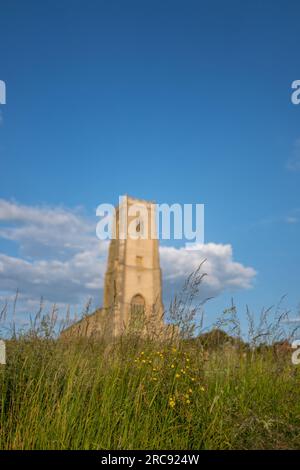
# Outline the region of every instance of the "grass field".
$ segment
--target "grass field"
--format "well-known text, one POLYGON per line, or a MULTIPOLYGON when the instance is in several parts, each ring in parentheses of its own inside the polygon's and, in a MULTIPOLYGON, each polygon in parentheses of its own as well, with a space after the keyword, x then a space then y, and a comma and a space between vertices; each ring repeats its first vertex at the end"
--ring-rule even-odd
POLYGON ((181 341, 174 344, 162 344, 142 341, 135 338, 124 338, 112 344, 88 340, 64 342, 47 339, 25 337, 7 342, 8 364, 0 369, 0 449, 285 449, 300 448, 300 371, 291 361, 290 354, 276 354, 272 348, 253 350, 225 345, 204 346, 198 340, 181 341))
MULTIPOLYGON (((58 339, 56 324, 57 318, 55 307, 50 314, 43 314, 43 304, 26 331, 17 331, 13 325, 7 345, 7 364, 0 367, 0 449, 151 449, 156 450, 207 449, 300 449, 300 366, 292 364, 290 342, 298 328, 288 333, 285 328, 288 318, 280 303, 274 308, 264 309, 258 317, 246 310, 244 317, 248 323, 247 332, 242 332, 241 323, 234 305, 227 309, 208 331, 204 326, 201 314, 203 302, 197 303, 203 277, 201 266, 189 278, 169 307, 169 317, 181 333, 179 338, 162 342, 146 340, 134 333, 109 341, 105 338, 91 339, 58 339)), ((7 321, 7 309, 5 305, 0 314, 0 319, 7 321)))

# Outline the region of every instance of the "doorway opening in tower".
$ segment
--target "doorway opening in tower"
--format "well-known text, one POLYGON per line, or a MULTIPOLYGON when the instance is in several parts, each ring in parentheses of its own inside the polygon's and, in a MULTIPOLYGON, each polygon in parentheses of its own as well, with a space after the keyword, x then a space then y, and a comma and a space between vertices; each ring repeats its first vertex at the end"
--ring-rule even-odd
POLYGON ((145 311, 145 301, 144 297, 141 294, 137 294, 132 298, 131 303, 131 315, 133 316, 140 317, 144 315, 145 311))
POLYGON ((133 296, 133 297, 130 304, 130 325, 131 329, 139 331, 140 330, 146 325, 144 325, 145 319, 145 313, 146 303, 144 298, 141 294, 137 294, 133 296))

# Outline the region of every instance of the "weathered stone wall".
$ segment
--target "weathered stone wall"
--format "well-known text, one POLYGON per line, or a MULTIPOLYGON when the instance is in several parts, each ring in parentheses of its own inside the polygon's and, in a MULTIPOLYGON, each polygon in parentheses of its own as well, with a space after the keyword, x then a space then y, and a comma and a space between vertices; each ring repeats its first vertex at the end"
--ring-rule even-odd
POLYGON ((121 335, 130 328, 136 328, 139 322, 141 334, 160 335, 167 331, 171 332, 170 327, 166 328, 163 321, 164 308, 162 302, 162 289, 161 272, 159 258, 159 241, 151 236, 156 232, 155 221, 155 207, 154 203, 125 196, 123 202, 124 206, 119 206, 116 211, 116 239, 111 240, 108 256, 104 287, 104 297, 103 308, 98 310, 92 315, 87 316, 63 332, 64 336, 74 335, 79 336, 99 336, 103 334, 115 336, 121 335), (143 318, 132 318, 133 304, 135 298, 142 298, 144 303, 143 318), (119 229, 120 211, 126 209, 127 223, 127 235, 124 239, 120 239, 119 229), (128 232, 131 222, 137 223, 136 239, 132 238, 128 232), (141 209, 139 214, 129 215, 133 205, 141 209))

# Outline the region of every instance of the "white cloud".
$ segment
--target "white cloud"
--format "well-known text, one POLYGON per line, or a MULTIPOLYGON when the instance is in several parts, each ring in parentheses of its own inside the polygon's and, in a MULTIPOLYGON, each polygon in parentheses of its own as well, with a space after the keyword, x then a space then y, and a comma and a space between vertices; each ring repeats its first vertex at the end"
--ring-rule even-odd
MULTIPOLYGON (((23 205, 10 201, 0 200, 0 238, 15 242, 16 253, 0 253, 0 296, 12 295, 18 288, 23 299, 27 300, 27 306, 31 302, 36 303, 41 296, 47 301, 63 304, 75 305, 86 301, 88 297, 94 298, 96 304, 101 304, 108 243, 97 240, 95 232, 97 219, 91 220, 84 215, 82 210, 74 210, 58 207, 35 207, 23 205)), ((255 276, 255 270, 233 260, 232 246, 228 245, 209 243, 202 245, 197 245, 193 249, 168 247, 164 246, 160 248, 161 263, 163 272, 164 292, 171 295, 180 283, 206 258, 204 269, 208 274, 203 285, 203 296, 215 296, 226 290, 249 289, 255 276)))
POLYGON ((1 290, 10 292, 19 289, 21 293, 33 298, 43 297, 52 302, 61 302, 75 304, 89 297, 99 297, 100 303, 101 289, 106 262, 107 242, 101 242, 96 238, 95 231, 96 223, 85 217, 79 209, 73 211, 59 207, 36 207, 21 205, 11 201, 0 200, 0 238, 16 242, 17 248, 17 255, 0 254, 0 280, 1 290))
POLYGON ((294 224, 298 223, 299 219, 297 217, 293 216, 288 216, 287 218, 286 216, 286 220, 285 218, 286 223, 290 224, 294 224))
POLYGON ((299 222, 300 218, 300 210, 299 208, 295 208, 291 210, 290 210, 288 214, 284 215, 283 214, 279 215, 275 215, 266 217, 258 221, 254 224, 252 226, 253 228, 257 226, 269 226, 275 224, 287 224, 291 225, 296 224, 299 222))
POLYGON ((195 271, 202 261, 206 260, 203 266, 203 272, 208 273, 203 282, 203 297, 213 296, 217 296, 226 290, 249 289, 256 274, 254 269, 250 267, 246 267, 239 263, 233 261, 232 245, 210 243, 195 245, 192 250, 187 247, 180 248, 166 247, 161 247, 161 262, 165 281, 176 289, 178 284, 183 282, 191 272, 195 271))
POLYGON ((37 256, 41 248, 45 255, 45 247, 52 252, 60 254, 67 252, 80 250, 84 247, 93 246, 95 242, 95 234, 94 224, 81 214, 79 208, 73 211, 59 207, 54 208, 46 207, 36 207, 21 205, 11 201, 2 200, 0 202, 0 237, 10 240, 18 242, 21 248, 27 256, 37 256), (5 222, 4 226, 1 222, 5 222))

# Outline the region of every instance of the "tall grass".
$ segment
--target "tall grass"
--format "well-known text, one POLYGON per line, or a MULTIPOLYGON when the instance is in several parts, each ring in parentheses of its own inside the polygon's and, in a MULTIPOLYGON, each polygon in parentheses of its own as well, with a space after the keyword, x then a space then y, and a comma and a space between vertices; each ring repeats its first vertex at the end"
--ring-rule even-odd
POLYGON ((195 303, 179 297, 172 304, 172 317, 176 323, 176 308, 180 317, 182 336, 175 341, 161 342, 129 335, 108 342, 105 338, 56 339, 53 315, 43 316, 39 313, 39 321, 33 320, 28 331, 18 335, 15 331, 7 342, 7 366, 0 366, 0 449, 289 449, 300 448, 300 369, 291 363, 291 350, 272 343, 284 339, 280 320, 286 317, 276 311, 272 323, 267 318, 270 311, 264 311, 257 326, 249 313, 249 337, 247 342, 243 341, 235 307, 226 310, 213 329, 213 333, 195 335, 195 328, 186 326, 195 318, 195 303), (230 337, 220 329, 230 331, 230 337))
POLYGON ((289 355, 276 358, 272 349, 262 352, 245 352, 222 346, 212 350, 202 350, 197 342, 181 342, 175 346, 146 342, 132 345, 129 340, 120 341, 111 346, 90 340, 64 342, 36 339, 32 340, 21 339, 8 342, 8 365, 0 371, 1 400, 0 429, 0 449, 202 449, 299 448, 300 436, 299 368, 291 364, 289 355))

